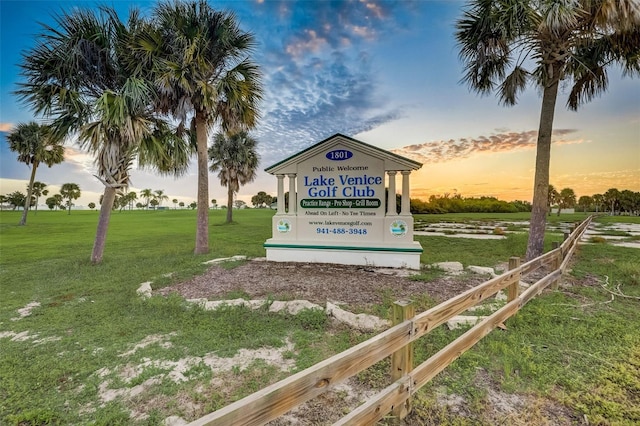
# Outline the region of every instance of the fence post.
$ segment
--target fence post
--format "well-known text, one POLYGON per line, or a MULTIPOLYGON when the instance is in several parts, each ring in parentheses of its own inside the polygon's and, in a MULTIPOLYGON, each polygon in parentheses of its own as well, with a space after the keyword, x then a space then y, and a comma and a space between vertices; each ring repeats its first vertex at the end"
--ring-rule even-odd
MULTIPOLYGON (((519 285, 521 277, 521 273, 517 273, 517 278, 514 283, 509 285, 507 288, 508 293, 507 296, 507 302, 510 302, 516 299, 519 295, 519 285)), ((509 271, 520 267, 520 261, 521 263, 520 257, 514 256, 515 257, 510 257, 509 262, 509 271)))
MULTIPOLYGON (((392 382, 396 381, 413 370, 413 343, 409 343, 402 348, 393 353, 391 357, 391 374, 392 382)), ((393 316, 392 320, 394 326, 411 319, 415 316, 415 308, 411 301, 405 300, 400 300, 393 303, 393 316)), ((397 419, 402 419, 410 413, 411 409, 411 399, 407 399, 405 403, 393 408, 392 413, 397 419)))
MULTIPOLYGON (((558 253, 554 256, 552 264, 552 267, 554 271, 558 269, 560 266, 563 260, 563 254, 561 248, 558 253)), ((559 278, 552 283, 551 288, 553 290, 557 290, 559 285, 559 278)), ((552 242, 552 249, 555 250, 559 248, 560 247, 560 243, 556 241, 552 242)))

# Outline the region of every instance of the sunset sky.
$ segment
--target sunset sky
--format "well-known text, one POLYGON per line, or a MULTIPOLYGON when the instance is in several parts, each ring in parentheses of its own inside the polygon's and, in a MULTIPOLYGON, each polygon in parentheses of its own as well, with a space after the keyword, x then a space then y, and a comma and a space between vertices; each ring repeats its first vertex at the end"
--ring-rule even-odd
MULTIPOLYGON (((427 199, 429 195, 456 192, 466 196, 492 195, 506 200, 532 200, 535 147, 541 99, 539 91, 530 87, 514 107, 502 107, 495 96, 479 97, 460 82, 463 70, 454 38, 455 22, 461 15, 464 2, 452 1, 313 1, 220 1, 212 4, 235 11, 243 28, 254 33, 259 44, 254 57, 263 69, 266 92, 262 108, 263 117, 252 135, 258 140, 261 159, 259 178, 240 189, 239 198, 247 201, 260 190, 276 195, 276 179, 261 170, 334 134, 340 133, 424 163, 421 170, 411 175, 412 197, 427 199)), ((622 77, 621 69, 611 69, 609 91, 574 113, 565 108, 568 87, 561 88, 555 116, 550 181, 557 188, 572 187, 578 196, 604 192, 610 187, 640 191, 640 81, 622 77)), ((40 22, 53 24, 53 14, 77 5, 95 8, 96 2, 16 1, 0 0, 0 60, 0 195, 25 189, 30 170, 9 151, 4 136, 15 124, 38 118, 12 94, 20 80, 19 71, 20 53, 34 45, 40 22)), ((79 183, 83 196, 76 204, 96 203, 104 188, 96 178, 92 158, 79 150, 72 140, 68 142, 65 163, 50 168, 39 167, 36 179, 46 183, 54 193, 66 182, 79 183)), ((196 169, 194 161, 187 176, 176 180, 137 170, 133 172, 131 189, 139 192, 142 188, 161 189, 170 197, 189 203, 196 199, 196 169)), ((114 5, 124 20, 131 5, 147 13, 155 2, 111 0, 103 3, 114 5)), ((215 175, 210 173, 210 196, 224 203, 226 192, 215 175)))

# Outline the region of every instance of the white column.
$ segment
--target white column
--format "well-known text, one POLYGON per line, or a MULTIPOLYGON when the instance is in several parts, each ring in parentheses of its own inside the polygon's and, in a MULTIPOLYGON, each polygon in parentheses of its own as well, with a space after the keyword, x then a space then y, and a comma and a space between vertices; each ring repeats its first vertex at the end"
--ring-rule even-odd
POLYGON ((396 190, 395 181, 396 171, 387 171, 389 177, 388 182, 387 212, 387 216, 393 215, 393 216, 397 215, 396 204, 396 190))
POLYGON ((401 211, 400 215, 410 215, 410 193, 409 176, 412 171, 402 171, 402 190, 401 211))
POLYGON ((296 178, 296 174, 288 174, 289 180, 289 215, 296 215, 297 208, 296 191, 296 186, 295 182, 296 178))
POLYGON ((285 208, 284 184, 284 175, 278 173, 277 178, 277 215, 281 215, 286 213, 285 208))

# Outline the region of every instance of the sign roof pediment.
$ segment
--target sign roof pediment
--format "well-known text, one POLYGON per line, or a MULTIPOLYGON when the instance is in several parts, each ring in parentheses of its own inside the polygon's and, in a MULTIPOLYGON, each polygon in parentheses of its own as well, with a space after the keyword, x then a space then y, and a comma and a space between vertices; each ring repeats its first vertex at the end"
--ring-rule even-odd
POLYGON ((401 171, 405 170, 409 171, 418 170, 423 165, 418 162, 382 149, 347 136, 338 133, 303 150, 284 160, 266 168, 265 171, 271 174, 277 174, 296 173, 298 164, 321 153, 338 146, 356 151, 377 159, 383 160, 385 171, 401 171))

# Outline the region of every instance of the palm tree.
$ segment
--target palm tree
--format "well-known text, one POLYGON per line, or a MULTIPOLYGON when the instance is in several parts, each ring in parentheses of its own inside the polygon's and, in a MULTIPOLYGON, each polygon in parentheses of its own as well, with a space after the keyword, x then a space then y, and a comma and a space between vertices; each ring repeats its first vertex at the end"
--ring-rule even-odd
POLYGON ((548 187, 547 201, 547 205, 548 215, 551 215, 551 207, 559 202, 559 194, 558 192, 553 185, 550 184, 548 187))
POLYGON ((172 202, 174 205, 174 210, 178 208, 177 207, 178 199, 175 199, 175 197, 172 201, 172 202))
POLYGON ((583 208, 583 213, 586 213, 587 208, 588 208, 593 204, 593 200, 592 197, 584 195, 585 196, 581 196, 578 200, 578 205, 583 208))
POLYGON ((628 213, 629 215, 633 215, 637 207, 638 198, 636 193, 630 190, 626 189, 619 192, 619 203, 620 211, 628 213))
POLYGON ((63 198, 61 194, 55 194, 51 197, 54 201, 56 210, 63 207, 63 198))
POLYGON ((137 193, 134 191, 129 191, 126 195, 128 207, 129 207, 129 210, 132 210, 134 205, 134 203, 137 199, 137 193))
POLYGON ((14 210, 19 206, 25 206, 27 203, 27 199, 28 199, 25 195, 25 194, 19 191, 14 191, 14 192, 7 195, 6 202, 8 202, 12 209, 13 210, 14 210))
POLYGON ((616 207, 618 205, 620 196, 620 192, 618 189, 614 188, 610 188, 603 194, 604 200, 611 209, 611 216, 615 215, 616 207))
POLYGON ((234 194, 239 191, 240 186, 255 180, 259 157, 256 151, 257 141, 243 131, 229 135, 220 132, 215 135, 213 144, 208 153, 211 163, 210 170, 213 172, 218 172, 218 177, 223 186, 227 186, 228 194, 226 222, 231 224, 232 220, 233 202, 234 194))
POLYGON ((574 207, 576 203, 576 195, 573 189, 569 188, 564 188, 559 192, 558 199, 558 210, 557 215, 559 216, 562 209, 574 207))
POLYGON ((162 201, 168 201, 169 199, 169 197, 168 196, 164 194, 164 190, 156 190, 155 193, 155 197, 154 197, 158 202, 158 206, 160 206, 162 205, 162 201))
POLYGON ((58 200, 54 197, 48 197, 45 201, 45 203, 50 210, 54 210, 54 208, 57 208, 58 204, 58 200))
POLYGON ((34 108, 35 112, 53 118, 52 125, 58 134, 78 133, 80 146, 95 156, 98 178, 105 187, 91 259, 94 264, 102 261, 109 221, 117 190, 128 187, 130 170, 136 156, 140 166, 154 169, 162 173, 178 175, 185 171, 190 151, 186 142, 174 135, 168 125, 153 115, 158 88, 146 78, 148 69, 141 67, 132 42, 148 25, 135 9, 131 11, 127 23, 121 22, 113 8, 103 7, 96 11, 77 8, 56 18, 57 28, 44 25, 36 47, 25 53, 21 66, 27 81, 21 85, 18 95, 34 108))
POLYGON ((150 200, 154 198, 154 194, 152 189, 147 188, 140 191, 140 196, 146 200, 145 205, 145 207, 149 208, 150 200))
POLYGON ((33 195, 36 199, 35 208, 36 213, 37 212, 39 197, 42 196, 47 196, 49 192, 46 188, 48 186, 42 182, 36 181, 33 183, 32 190, 33 195))
POLYGON ((60 192, 62 199, 67 199, 68 213, 70 215, 71 208, 73 204, 72 200, 78 199, 81 195, 81 193, 79 185, 75 183, 66 183, 62 185, 60 192))
POLYGON ((147 52, 147 62, 140 62, 148 67, 153 64, 156 80, 162 87, 160 100, 157 105, 162 112, 169 113, 179 120, 181 128, 189 128, 197 147, 198 188, 197 201, 197 219, 195 255, 209 252, 208 231, 208 201, 209 197, 207 159, 208 130, 216 124, 220 124, 225 131, 231 129, 248 129, 255 126, 258 115, 257 105, 262 96, 261 75, 257 66, 249 58, 256 43, 253 34, 241 30, 234 14, 215 10, 204 0, 160 3, 154 11, 155 31, 144 39, 139 50, 147 52))
POLYGON ((460 48, 460 55, 465 64, 465 75, 463 79, 475 91, 485 95, 495 90, 504 105, 515 105, 518 95, 531 83, 542 91, 542 102, 538 134, 531 225, 526 257, 531 260, 542 253, 546 218, 549 177, 550 150, 555 106, 560 84, 564 81, 569 90, 567 105, 572 111, 606 91, 608 83, 607 68, 621 64, 625 75, 640 75, 640 11, 635 0, 577 0, 570 2, 559 2, 532 0, 504 1, 472 0, 457 25, 456 35, 460 48))
POLYGON ((62 144, 62 138, 55 136, 50 127, 33 122, 29 123, 20 123, 7 137, 10 150, 18 153, 18 161, 24 163, 32 168, 27 189, 27 194, 24 208, 19 225, 26 225, 27 217, 31 200, 36 172, 37 168, 41 162, 50 167, 60 163, 64 160, 64 148, 62 144))
POLYGON ((593 202, 596 208, 596 212, 599 212, 601 206, 603 206, 605 202, 604 199, 604 195, 602 194, 594 194, 592 197, 593 202))

